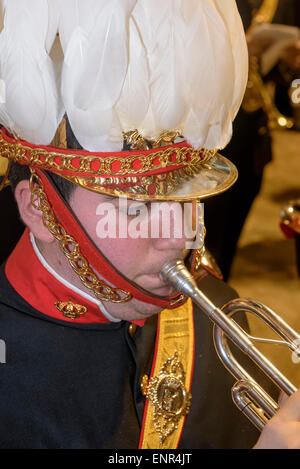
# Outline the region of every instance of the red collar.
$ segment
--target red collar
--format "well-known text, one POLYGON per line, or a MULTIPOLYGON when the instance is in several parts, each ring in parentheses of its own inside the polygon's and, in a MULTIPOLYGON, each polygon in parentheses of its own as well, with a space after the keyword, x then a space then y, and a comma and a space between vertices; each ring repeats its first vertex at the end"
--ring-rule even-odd
MULTIPOLYGON (((27 228, 7 262, 5 268, 6 275, 9 281, 18 294, 34 308, 46 315, 56 319, 79 324, 106 323, 110 323, 109 319, 100 311, 98 305, 89 300, 62 283, 43 266, 34 251, 30 238, 28 229, 27 228), (79 317, 70 318, 70 313, 74 315, 79 317)), ((144 326, 145 320, 131 321, 140 326, 144 326)))

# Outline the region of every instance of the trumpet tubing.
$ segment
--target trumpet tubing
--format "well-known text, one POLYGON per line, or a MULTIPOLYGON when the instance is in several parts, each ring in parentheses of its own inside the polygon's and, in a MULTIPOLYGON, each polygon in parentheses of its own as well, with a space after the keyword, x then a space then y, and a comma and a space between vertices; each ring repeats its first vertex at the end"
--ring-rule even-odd
POLYGON ((202 310, 214 324, 214 341, 217 354, 224 365, 237 381, 232 389, 232 397, 235 403, 260 431, 268 421, 278 410, 278 405, 269 395, 235 359, 229 347, 227 339, 231 341, 261 369, 273 382, 279 389, 288 395, 293 394, 297 389, 257 348, 253 342, 264 342, 285 345, 299 356, 298 346, 300 342, 300 335, 271 310, 261 303, 254 300, 237 299, 230 302, 221 309, 214 305, 198 287, 195 280, 182 261, 176 261, 166 264, 163 268, 161 274, 165 282, 171 285, 178 291, 191 298, 202 310), (270 326, 283 340, 257 339, 252 337, 246 332, 230 317, 240 311, 253 313, 270 326))

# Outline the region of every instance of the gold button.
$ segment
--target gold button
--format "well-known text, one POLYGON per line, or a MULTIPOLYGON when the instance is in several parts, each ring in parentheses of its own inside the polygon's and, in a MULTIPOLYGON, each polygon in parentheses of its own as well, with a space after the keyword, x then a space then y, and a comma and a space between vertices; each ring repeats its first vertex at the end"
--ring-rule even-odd
POLYGON ((129 333, 131 337, 132 338, 133 338, 137 329, 137 325, 132 323, 131 323, 129 327, 129 333))

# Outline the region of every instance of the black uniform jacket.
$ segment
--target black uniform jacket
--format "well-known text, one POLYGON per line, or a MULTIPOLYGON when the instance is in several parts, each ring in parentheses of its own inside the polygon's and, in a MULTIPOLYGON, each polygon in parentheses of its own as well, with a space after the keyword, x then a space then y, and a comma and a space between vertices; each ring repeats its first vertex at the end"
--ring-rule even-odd
MULTIPOLYGON (((89 448, 130 449, 138 447, 145 400, 140 391, 141 377, 150 371, 155 340, 157 317, 150 318, 142 328, 138 326, 133 338, 129 332, 129 323, 125 321, 114 323, 78 323, 50 317, 47 310, 39 311, 30 305, 14 288, 9 282, 3 265, 0 274, 0 338, 6 349, 6 363, 0 363, 0 448, 63 448, 74 449, 89 448)), ((235 407, 231 399, 230 389, 234 381, 218 359, 212 342, 212 327, 204 313, 194 308, 196 347, 191 411, 187 417, 179 448, 251 448, 259 436, 253 426, 235 407)), ((211 276, 207 275, 200 282, 201 289, 218 305, 222 305, 236 294, 232 289, 211 276)), ((27 252, 26 256, 30 258, 31 254, 27 252)))

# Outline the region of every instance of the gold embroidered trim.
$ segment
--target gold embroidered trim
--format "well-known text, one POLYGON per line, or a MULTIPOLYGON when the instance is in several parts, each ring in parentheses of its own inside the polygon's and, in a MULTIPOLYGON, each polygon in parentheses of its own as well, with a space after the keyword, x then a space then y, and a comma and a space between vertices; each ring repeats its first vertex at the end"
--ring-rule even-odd
POLYGON ((179 420, 186 415, 190 411, 191 399, 191 394, 185 389, 185 373, 183 365, 179 359, 176 351, 173 356, 167 359, 160 370, 159 375, 150 379, 147 390, 147 396, 151 402, 153 409, 153 419, 155 428, 158 433, 161 445, 165 442, 168 436, 178 429, 179 420))
POLYGON ((133 130, 134 131, 123 132, 123 136, 124 140, 129 147, 133 150, 148 150, 152 148, 160 148, 165 146, 170 145, 175 143, 176 139, 180 138, 184 138, 180 129, 178 129, 171 131, 163 131, 158 138, 154 140, 143 137, 137 129, 133 130))
POLYGON ((183 182, 188 180, 199 173, 200 169, 204 167, 203 160, 199 163, 192 159, 186 167, 161 174, 137 177, 111 177, 107 178, 101 177, 82 177, 61 175, 66 179, 75 184, 90 190, 97 192, 107 188, 108 191, 113 189, 113 195, 117 196, 125 194, 129 196, 150 196, 152 192, 157 197, 162 197, 173 193, 183 182), (125 188, 121 186, 125 184, 125 188))
POLYGON ((0 135, 0 155, 8 159, 25 165, 36 166, 57 171, 69 171, 75 173, 83 173, 95 176, 107 175, 108 176, 123 176, 128 174, 137 175, 141 175, 149 171, 171 167, 175 168, 182 165, 187 165, 198 166, 215 156, 218 150, 208 150, 204 149, 196 150, 190 147, 173 148, 168 148, 146 155, 135 155, 123 157, 109 157, 85 156, 73 154, 65 154, 58 152, 49 152, 41 148, 32 148, 20 142, 10 143, 5 140, 0 135), (135 169, 135 164, 139 166, 139 169, 135 169))
POLYGON ((144 449, 177 449, 186 416, 190 409, 191 397, 189 390, 191 384, 194 355, 194 338, 193 307, 192 302, 189 298, 186 303, 173 310, 164 310, 159 315, 159 332, 156 355, 151 379, 149 380, 147 375, 142 376, 141 391, 143 395, 147 397, 142 435, 139 448, 144 449))

